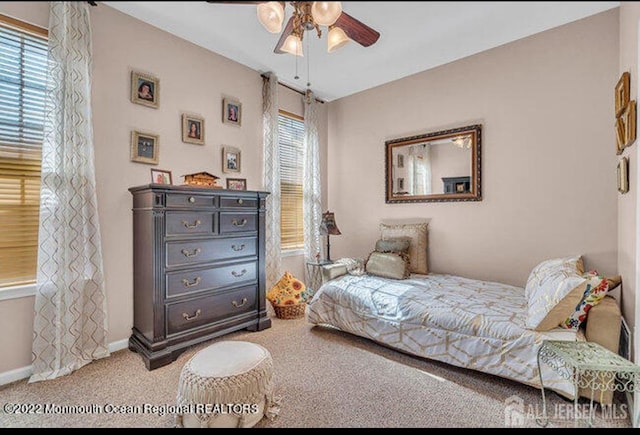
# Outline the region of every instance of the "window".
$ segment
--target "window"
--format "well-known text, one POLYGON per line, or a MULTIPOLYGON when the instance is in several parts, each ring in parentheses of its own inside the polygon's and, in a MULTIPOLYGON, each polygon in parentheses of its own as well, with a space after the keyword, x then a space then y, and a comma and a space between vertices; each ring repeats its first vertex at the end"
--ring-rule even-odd
POLYGON ((280 111, 278 119, 279 146, 281 177, 281 250, 303 249, 304 245, 303 220, 303 159, 304 123, 301 117, 280 111))
POLYGON ((36 275, 39 217, 41 154, 44 124, 44 103, 47 68, 47 47, 46 32, 27 25, 23 26, 14 20, 0 15, 0 287, 18 286, 35 282, 36 275))

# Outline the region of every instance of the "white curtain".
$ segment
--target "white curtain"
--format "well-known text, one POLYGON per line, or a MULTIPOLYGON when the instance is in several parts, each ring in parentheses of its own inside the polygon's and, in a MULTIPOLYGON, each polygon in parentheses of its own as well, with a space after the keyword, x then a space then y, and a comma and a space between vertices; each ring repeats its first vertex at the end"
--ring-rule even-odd
POLYGON ((106 302, 95 181, 91 103, 91 32, 88 2, 49 2, 50 6, 45 131, 43 144, 38 262, 33 345, 33 373, 28 382, 51 379, 68 374, 94 360, 108 356, 106 302))
POLYGON ((265 217, 266 223, 266 229, 265 233, 266 241, 266 258, 265 262, 266 272, 266 288, 270 289, 281 277, 281 246, 280 213, 281 202, 280 187, 280 171, 278 125, 278 111, 279 107, 278 94, 278 80, 275 74, 269 73, 263 83, 263 125, 264 159, 264 188, 271 194, 267 196, 265 217))
POLYGON ((411 146, 409 150, 409 164, 408 171, 411 187, 408 189, 410 194, 415 195, 423 195, 433 193, 431 179, 432 175, 430 146, 426 145, 421 144, 411 146))
POLYGON ((303 215, 304 237, 304 255, 306 261, 318 261, 316 256, 321 250, 320 226, 322 217, 320 164, 318 130, 318 103, 310 90, 304 97, 304 120, 305 128, 303 162, 303 215))

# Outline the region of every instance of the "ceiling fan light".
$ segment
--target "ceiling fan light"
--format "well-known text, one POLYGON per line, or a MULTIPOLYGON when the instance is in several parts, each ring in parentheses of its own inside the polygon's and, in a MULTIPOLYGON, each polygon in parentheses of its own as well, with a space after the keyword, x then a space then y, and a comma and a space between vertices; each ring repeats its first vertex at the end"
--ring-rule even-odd
POLYGON ((350 40, 344 31, 340 27, 332 26, 331 27, 327 37, 328 51, 330 53, 345 45, 350 40))
POLYGON ((342 9, 341 2, 321 2, 317 1, 313 2, 311 10, 313 19, 317 24, 326 26, 330 26, 334 24, 342 13, 342 9))
POLYGON ((271 33, 278 33, 282 30, 282 26, 284 19, 284 8, 281 2, 271 1, 272 2, 261 3, 257 5, 257 13, 259 21, 265 28, 265 29, 271 33))
POLYGON ((297 56, 304 57, 303 53, 302 40, 297 36, 291 33, 285 40, 280 50, 297 56))

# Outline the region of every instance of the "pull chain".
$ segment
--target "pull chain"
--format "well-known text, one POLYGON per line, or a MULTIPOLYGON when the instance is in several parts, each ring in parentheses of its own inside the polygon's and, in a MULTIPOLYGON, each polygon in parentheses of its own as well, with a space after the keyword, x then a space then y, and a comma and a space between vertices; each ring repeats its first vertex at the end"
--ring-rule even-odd
POLYGON ((307 85, 306 85, 308 89, 311 85, 310 80, 310 52, 309 39, 311 39, 312 38, 308 38, 307 41, 307 85))

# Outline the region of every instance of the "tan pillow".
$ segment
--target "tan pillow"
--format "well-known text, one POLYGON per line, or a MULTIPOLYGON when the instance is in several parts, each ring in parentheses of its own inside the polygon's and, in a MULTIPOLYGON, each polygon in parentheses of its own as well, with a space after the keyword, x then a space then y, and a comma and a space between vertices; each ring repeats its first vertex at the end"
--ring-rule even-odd
POLYGON ((408 278, 410 274, 409 269, 409 263, 407 255, 402 253, 384 253, 373 251, 367 260, 365 267, 367 273, 378 276, 395 279, 404 279, 408 278))
POLYGON ((387 224, 383 223, 380 225, 381 233, 381 239, 385 240, 403 237, 407 237, 411 240, 408 253, 410 262, 409 270, 413 273, 424 274, 428 274, 428 264, 427 251, 428 247, 427 232, 428 223, 424 222, 418 223, 387 224))
POLYGON ((407 237, 399 237, 401 238, 380 239, 376 242, 375 251, 380 252, 401 252, 408 253, 409 247, 410 247, 411 239, 407 237))

